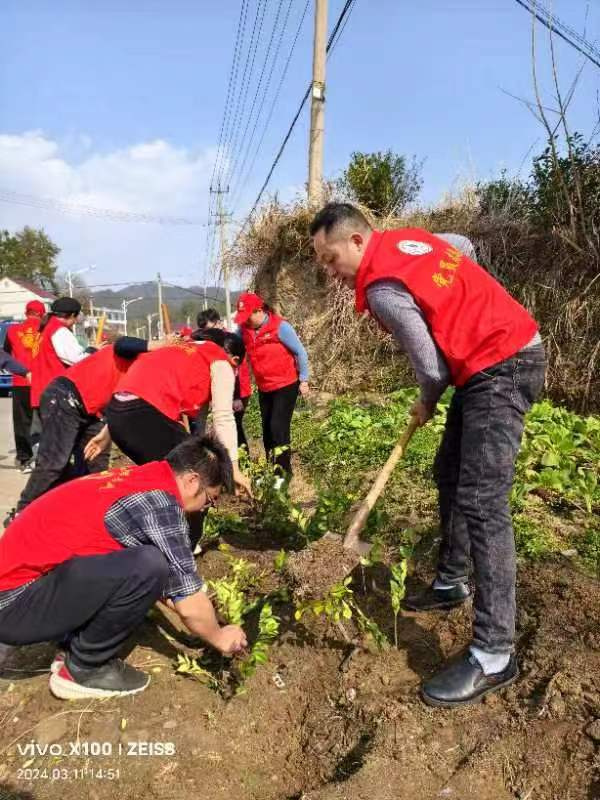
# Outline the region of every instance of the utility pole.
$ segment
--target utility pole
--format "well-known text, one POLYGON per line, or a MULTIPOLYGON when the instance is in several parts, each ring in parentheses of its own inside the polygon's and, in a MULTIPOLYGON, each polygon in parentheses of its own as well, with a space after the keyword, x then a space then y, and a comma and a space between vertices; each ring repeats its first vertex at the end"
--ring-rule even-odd
POLYGON ((158 305, 158 338, 162 340, 164 333, 163 319, 162 312, 162 305, 163 301, 162 296, 162 286, 161 277, 160 273, 157 273, 157 283, 158 305))
MULTIPOLYGON (((220 246, 221 268, 225 292, 226 318, 227 328, 231 328, 232 323, 230 290, 229 277, 229 270, 226 257, 226 226, 229 215, 224 211, 223 204, 223 195, 229 193, 229 187, 223 188, 219 185, 217 189, 210 188, 210 193, 217 195, 217 205, 216 222, 219 226, 220 238, 220 246)), ((206 286, 205 288, 205 300, 206 298, 206 286)))
POLYGON ((327 0, 315 0, 315 16, 313 58, 313 68, 311 98, 311 118, 309 148, 309 163, 308 198, 309 206, 316 207, 322 205, 324 132, 325 98, 325 80, 327 29, 327 0))

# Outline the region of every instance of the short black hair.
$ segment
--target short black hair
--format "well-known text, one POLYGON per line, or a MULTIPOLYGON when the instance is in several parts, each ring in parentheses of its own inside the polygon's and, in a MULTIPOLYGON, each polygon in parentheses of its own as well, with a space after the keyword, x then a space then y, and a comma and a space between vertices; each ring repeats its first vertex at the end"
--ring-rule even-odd
POLYGON ((196 341, 209 340, 223 348, 231 357, 238 357, 240 362, 244 359, 246 353, 246 349, 242 338, 237 334, 217 328, 198 330, 193 333, 191 338, 196 341))
POLYGON ((315 236, 319 230, 323 229, 325 234, 329 234, 333 229, 341 225, 348 224, 360 229, 366 230, 371 229, 371 225, 361 211, 356 207, 348 203, 339 203, 333 202, 324 206, 316 215, 311 222, 309 230, 310 236, 315 236))
POLYGON ((221 317, 219 313, 216 309, 212 308, 208 308, 198 313, 196 321, 199 329, 204 329, 207 323, 216 323, 221 321, 221 317))
POLYGON ((226 449, 214 436, 189 436, 169 452, 165 459, 177 475, 189 471, 198 473, 204 486, 214 487, 221 486, 230 493, 233 488, 233 471, 231 459, 226 449))

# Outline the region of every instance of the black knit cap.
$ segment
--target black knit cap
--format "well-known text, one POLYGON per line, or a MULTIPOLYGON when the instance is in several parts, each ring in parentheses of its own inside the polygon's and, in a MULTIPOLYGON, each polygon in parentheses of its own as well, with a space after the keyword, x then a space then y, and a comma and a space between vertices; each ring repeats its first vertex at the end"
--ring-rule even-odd
POLYGON ((58 313, 68 315, 78 315, 81 311, 81 305, 79 301, 74 298, 68 297, 60 297, 51 304, 51 313, 58 313))

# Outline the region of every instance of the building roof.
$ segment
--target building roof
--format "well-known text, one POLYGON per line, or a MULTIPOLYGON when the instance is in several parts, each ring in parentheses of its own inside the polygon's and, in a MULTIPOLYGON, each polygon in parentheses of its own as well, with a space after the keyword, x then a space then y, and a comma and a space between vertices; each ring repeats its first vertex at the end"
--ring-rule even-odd
POLYGON ((18 285, 22 288, 27 290, 35 294, 39 297, 43 299, 50 300, 54 300, 56 296, 49 292, 32 283, 19 279, 14 278, 10 276, 5 276, 14 283, 18 285))

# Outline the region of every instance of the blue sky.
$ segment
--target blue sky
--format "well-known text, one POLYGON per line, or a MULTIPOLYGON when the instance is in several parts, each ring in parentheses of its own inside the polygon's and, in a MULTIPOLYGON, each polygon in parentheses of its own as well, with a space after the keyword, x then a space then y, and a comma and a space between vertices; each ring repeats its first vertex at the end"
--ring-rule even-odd
MULTIPOLYGON (((217 145, 241 0, 61 0, 3 0, 0 16, 0 189, 133 213, 206 218, 208 188, 217 145)), ((513 0, 357 0, 343 37, 328 63, 325 164, 326 176, 337 176, 354 150, 388 149, 425 159, 422 201, 430 204, 466 183, 496 175, 502 168, 527 174, 531 155, 543 147, 544 132, 528 110, 505 92, 532 100, 530 16, 513 0)), ((205 268, 204 229, 120 223, 0 203, 0 224, 12 229, 28 224, 44 227, 63 249, 59 262, 64 269, 97 264, 89 283, 149 279, 159 270, 178 283, 198 282, 205 268)), ((311 62, 312 2, 280 98, 249 181, 228 199, 238 198, 233 210, 240 220, 254 198, 309 79, 311 62)), ((308 115, 305 111, 269 187, 286 199, 301 191, 306 177, 308 115)), ((571 127, 589 135, 598 116, 598 69, 587 61, 570 114, 571 127)), ((283 0, 282 15, 291 9, 267 99, 267 109, 306 0, 283 0)), ((581 33, 585 24, 586 0, 547 0, 556 15, 581 33)), ((553 106, 547 31, 538 26, 538 72, 546 104, 553 106)), ((559 39, 556 48, 561 84, 567 88, 583 59, 559 39)), ((257 73, 280 0, 266 0, 264 28, 255 63, 257 73)), ((587 23, 586 38, 600 41, 600 3, 592 1, 587 23)), ((344 1, 330 0, 330 27, 344 1)), ((248 0, 249 32, 258 0, 248 0)))

